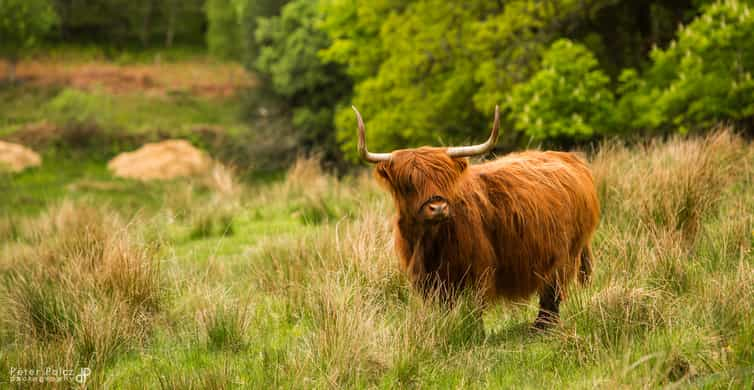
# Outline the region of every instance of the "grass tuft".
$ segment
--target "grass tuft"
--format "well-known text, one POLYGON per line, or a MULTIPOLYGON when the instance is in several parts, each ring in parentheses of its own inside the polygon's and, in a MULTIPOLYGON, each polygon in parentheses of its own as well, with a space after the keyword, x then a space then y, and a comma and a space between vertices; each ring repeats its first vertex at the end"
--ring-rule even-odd
MULTIPOLYGON (((2 309, 3 327, 13 330, 12 343, 21 346, 28 346, 44 360, 43 350, 54 354, 62 348, 72 351, 71 357, 75 362, 100 368, 121 353, 142 344, 150 331, 152 319, 164 306, 164 289, 154 250, 134 238, 129 231, 130 227, 109 211, 84 204, 65 202, 23 225, 20 237, 5 253, 2 265, 8 275, 0 288, 0 305, 2 309)), ((19 357, 13 352, 3 358, 19 357)))

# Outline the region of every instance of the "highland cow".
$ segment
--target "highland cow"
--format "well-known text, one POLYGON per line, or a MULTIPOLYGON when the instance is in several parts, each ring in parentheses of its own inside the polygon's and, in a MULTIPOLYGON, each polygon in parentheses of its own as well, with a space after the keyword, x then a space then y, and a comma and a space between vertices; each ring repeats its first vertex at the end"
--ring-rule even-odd
POLYGON ((390 153, 372 153, 367 150, 364 125, 361 114, 354 108, 358 121, 359 154, 363 160, 376 164, 375 176, 392 193, 397 213, 394 222, 394 240, 401 268, 420 291, 458 291, 469 286, 478 287, 486 303, 499 298, 522 300, 538 293, 540 310, 533 326, 543 328, 558 320, 559 305, 576 274, 582 284, 588 280, 592 267, 590 240, 599 222, 599 204, 592 175, 584 161, 575 154, 549 151, 529 151, 510 154, 492 161, 475 165, 469 165, 468 157, 488 153, 496 144, 499 128, 499 111, 496 106, 493 128, 488 140, 480 145, 447 148, 427 147, 394 151, 390 153))

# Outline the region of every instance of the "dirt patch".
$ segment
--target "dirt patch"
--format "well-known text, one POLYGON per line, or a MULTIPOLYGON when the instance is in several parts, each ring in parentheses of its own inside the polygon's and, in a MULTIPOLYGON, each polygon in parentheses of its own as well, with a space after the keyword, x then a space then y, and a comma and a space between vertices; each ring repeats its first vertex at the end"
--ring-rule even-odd
POLYGON ((8 142, 0 141, 0 171, 4 171, 19 172, 29 167, 37 166, 41 165, 42 159, 36 152, 22 145, 8 142))
MULTIPOLYGON (((256 81, 241 65, 232 63, 219 63, 195 61, 191 62, 120 65, 104 62, 71 63, 52 60, 24 60, 17 65, 17 77, 30 84, 40 86, 65 86, 87 91, 102 90, 112 94, 142 93, 151 96, 164 96, 183 93, 204 97, 223 98, 234 96, 239 90, 255 86, 256 81)), ((0 61, 0 70, 4 70, 8 63, 0 61)))
POLYGON ((208 173, 212 165, 212 159, 203 152, 184 140, 167 140, 162 142, 146 144, 133 152, 121 153, 108 163, 108 167, 115 176, 140 180, 166 180, 179 177, 203 175, 208 173))

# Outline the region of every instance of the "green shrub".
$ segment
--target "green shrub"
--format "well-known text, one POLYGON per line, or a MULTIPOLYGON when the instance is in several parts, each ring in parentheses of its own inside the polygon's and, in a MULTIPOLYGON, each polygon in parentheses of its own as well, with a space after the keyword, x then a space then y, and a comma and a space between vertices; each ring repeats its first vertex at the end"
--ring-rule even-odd
POLYGON ((2 0, 0 4, 0 49, 0 57, 7 58, 10 62, 8 77, 9 82, 15 82, 15 64, 23 50, 28 49, 39 44, 44 35, 59 22, 51 1, 47 0, 2 0))
POLYGON ((70 122, 79 123, 84 123, 88 122, 100 124, 110 124, 112 121, 112 108, 114 103, 111 96, 104 94, 93 94, 71 88, 65 88, 58 95, 47 103, 46 109, 51 117, 60 119, 64 123, 70 122))
POLYGON ((333 125, 334 108, 337 102, 350 94, 351 84, 339 65, 322 59, 319 52, 330 45, 329 36, 318 27, 322 16, 318 9, 318 2, 305 0, 295 0, 282 7, 280 16, 259 18, 255 38, 260 49, 252 67, 261 76, 265 83, 261 90, 253 92, 250 101, 253 105, 250 110, 256 114, 260 110, 266 113, 260 116, 279 115, 290 118, 300 150, 322 152, 326 160, 338 160, 339 156, 333 125), (265 95, 273 99, 258 99, 265 95))
POLYGON ((610 79, 599 69, 599 64, 592 53, 585 46, 562 39, 555 42, 544 54, 542 68, 527 81, 514 87, 506 105, 512 110, 511 117, 517 130, 522 131, 532 138, 539 140, 558 137, 583 138, 606 132, 612 128, 614 97, 609 88, 610 79))
POLYGON ((748 1, 727 0, 713 3, 705 8, 703 14, 687 26, 679 29, 677 39, 666 49, 657 48, 651 53, 652 65, 641 79, 634 70, 625 70, 621 77, 620 117, 625 128, 670 130, 678 128, 681 132, 699 129, 707 129, 712 124, 725 120, 745 120, 754 117, 754 81, 751 76, 754 71, 754 11, 748 1))

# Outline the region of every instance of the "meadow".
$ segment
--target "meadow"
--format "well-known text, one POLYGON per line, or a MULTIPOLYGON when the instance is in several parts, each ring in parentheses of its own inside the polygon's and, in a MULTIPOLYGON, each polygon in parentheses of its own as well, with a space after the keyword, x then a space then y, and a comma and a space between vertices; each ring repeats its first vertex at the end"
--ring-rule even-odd
MULTIPOLYGON (((644 388, 663 387, 748 388, 754 381, 754 145, 726 127, 704 136, 675 137, 629 145, 609 139, 583 152, 591 163, 600 196, 602 216, 593 247, 595 260, 591 284, 573 290, 562 307, 562 323, 545 333, 533 332, 530 327, 537 309, 535 300, 496 305, 482 312, 471 292, 451 307, 422 299, 399 271, 391 240, 392 201, 365 169, 339 178, 321 169, 318 160, 304 157, 273 179, 252 178, 220 163, 207 176, 148 184, 112 177, 105 167, 107 157, 125 141, 113 134, 149 134, 156 127, 170 129, 173 135, 191 138, 191 125, 242 126, 227 101, 173 94, 168 98, 42 87, 2 91, 4 123, 0 123, 0 135, 12 137, 24 123, 45 119, 62 126, 58 137, 43 148, 44 165, 16 174, 0 174, 0 384, 24 388, 49 384, 11 382, 11 368, 91 368, 87 386, 95 388, 482 388, 644 388), (84 137, 98 142, 81 142, 80 123, 99 124, 84 137), (69 117, 90 107, 91 117, 69 117)), ((63 381, 52 386, 67 388, 77 384, 63 381)))

